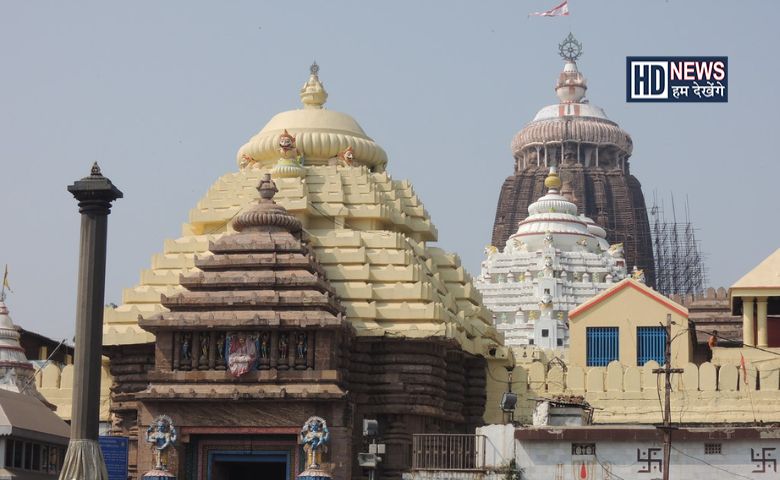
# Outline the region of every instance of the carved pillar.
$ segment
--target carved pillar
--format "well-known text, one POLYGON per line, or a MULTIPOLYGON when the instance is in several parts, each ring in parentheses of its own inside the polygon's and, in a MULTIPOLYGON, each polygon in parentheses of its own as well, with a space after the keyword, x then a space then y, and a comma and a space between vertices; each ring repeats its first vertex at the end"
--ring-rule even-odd
POLYGON ((767 297, 757 297, 756 302, 757 335, 757 347, 768 347, 768 336, 767 313, 767 297))
POLYGON ((102 175, 96 162, 89 176, 75 182, 67 189, 78 201, 81 223, 76 321, 74 383, 79 388, 73 388, 71 433, 68 448, 59 479, 84 478, 101 480, 109 477, 98 442, 100 398, 102 339, 107 239, 107 219, 113 201, 123 196, 122 192, 107 178, 102 175))
POLYGON ((315 338, 316 332, 309 332, 307 336, 307 354, 306 365, 308 369, 314 369, 315 343, 315 338))
POLYGON ((277 331, 273 331, 271 334, 270 345, 270 367, 275 370, 278 366, 278 338, 281 332, 277 331))
POLYGON ((755 346, 754 318, 753 297, 743 297, 743 344, 750 346, 755 346))
POLYGON ((210 370, 214 370, 216 366, 216 332, 210 332, 209 337, 209 346, 208 367, 210 370))
POLYGON ((173 370, 180 370, 180 341, 181 333, 175 333, 172 335, 173 341, 173 357, 172 362, 173 366, 173 370))

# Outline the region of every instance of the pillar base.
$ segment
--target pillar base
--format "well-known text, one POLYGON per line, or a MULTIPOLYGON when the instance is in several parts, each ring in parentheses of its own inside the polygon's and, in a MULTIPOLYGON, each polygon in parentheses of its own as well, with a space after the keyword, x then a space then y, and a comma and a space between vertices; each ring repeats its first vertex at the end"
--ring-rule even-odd
POLYGON ((330 473, 318 466, 310 466, 296 477, 300 480, 331 480, 331 476, 330 473))
POLYGON ((98 441, 85 439, 71 439, 69 443, 60 475, 59 480, 87 479, 94 480, 108 480, 108 473, 98 441))
POLYGON ((167 471, 154 469, 144 474, 142 478, 145 480, 175 480, 176 476, 167 471))

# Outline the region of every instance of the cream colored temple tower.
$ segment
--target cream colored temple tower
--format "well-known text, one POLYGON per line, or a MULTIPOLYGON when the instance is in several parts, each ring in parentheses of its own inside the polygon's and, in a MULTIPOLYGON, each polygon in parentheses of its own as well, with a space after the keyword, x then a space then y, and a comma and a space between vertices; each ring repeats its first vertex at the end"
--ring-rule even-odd
POLYGON ((152 335, 138 327, 137 318, 161 311, 160 296, 177 293, 180 274, 194 269, 193 256, 208 253, 208 242, 229 231, 229 223, 241 210, 257 199, 256 187, 263 173, 271 171, 279 189, 275 200, 301 220, 315 248, 317 257, 347 308, 347 316, 360 335, 400 335, 410 338, 443 336, 457 340, 468 352, 479 355, 500 344, 502 340, 492 325, 490 313, 481 305, 480 297, 457 256, 426 244, 437 239, 437 231, 409 182, 393 180, 385 171, 388 160, 385 151, 369 137, 351 116, 323 108, 328 95, 318 77, 318 66, 313 64, 309 78, 299 92, 303 108, 277 114, 239 150, 237 156, 238 170, 224 175, 216 181, 191 212, 179 238, 166 241, 162 252, 153 256, 150 268, 142 271, 139 284, 124 291, 121 305, 105 312, 104 346, 147 343, 153 341, 152 335), (285 131, 294 137, 294 148, 280 153, 280 138, 284 143, 285 131))

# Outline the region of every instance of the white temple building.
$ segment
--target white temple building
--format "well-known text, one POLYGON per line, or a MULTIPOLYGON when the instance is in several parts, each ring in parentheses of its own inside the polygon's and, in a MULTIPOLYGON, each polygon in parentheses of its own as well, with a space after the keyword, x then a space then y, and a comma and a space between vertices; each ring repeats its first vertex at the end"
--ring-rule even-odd
POLYGON ((626 277, 627 272, 621 243, 611 246, 607 243, 605 230, 586 217, 578 214, 577 206, 561 194, 561 180, 554 165, 544 183, 549 192, 528 207, 529 216, 519 224, 517 232, 509 237, 502 252, 492 245, 486 248, 487 259, 482 262, 481 273, 475 285, 483 297, 484 305, 491 310, 497 328, 504 333, 506 345, 513 347, 535 346, 544 349, 560 349, 568 346, 568 312, 588 299, 626 277))

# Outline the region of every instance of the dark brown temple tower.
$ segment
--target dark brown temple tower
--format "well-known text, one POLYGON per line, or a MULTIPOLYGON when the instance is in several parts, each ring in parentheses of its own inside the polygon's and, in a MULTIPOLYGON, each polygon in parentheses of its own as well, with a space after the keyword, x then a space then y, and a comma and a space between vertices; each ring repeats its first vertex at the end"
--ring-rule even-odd
POLYGON ((555 85, 559 103, 542 108, 536 115, 513 139, 512 148, 515 164, 514 173, 505 180, 500 193, 492 235, 492 244, 502 250, 507 240, 517 229, 518 223, 528 216, 527 207, 545 192, 544 181, 550 165, 558 165, 563 184, 562 193, 572 196, 579 208, 579 213, 592 219, 607 231, 607 239, 611 244, 620 243, 624 244, 626 262, 629 269, 635 265, 644 270, 648 284, 654 285, 654 267, 651 234, 645 202, 640 183, 630 172, 630 158, 633 148, 632 138, 614 122, 609 120, 602 109, 591 104, 584 98, 587 87, 585 78, 577 69, 576 61, 581 54, 581 46, 571 34, 560 46, 561 55, 567 62, 555 85))

